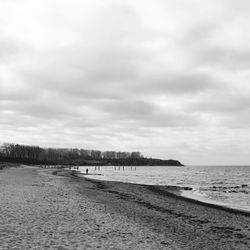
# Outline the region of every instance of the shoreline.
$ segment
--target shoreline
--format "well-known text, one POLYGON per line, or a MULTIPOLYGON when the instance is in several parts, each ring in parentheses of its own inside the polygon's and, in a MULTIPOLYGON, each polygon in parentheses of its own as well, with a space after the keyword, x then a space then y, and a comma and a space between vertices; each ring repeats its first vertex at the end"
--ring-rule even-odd
POLYGON ((18 168, 9 168, 0 171, 0 187, 2 191, 0 195, 0 211, 3 221, 0 226, 0 241, 3 242, 2 249, 16 248, 21 249, 98 249, 167 249, 192 250, 205 249, 209 250, 238 249, 247 250, 250 243, 250 216, 231 212, 207 206, 183 198, 160 188, 149 188, 145 185, 97 181, 79 177, 76 171, 72 171, 56 169, 46 169, 25 166, 18 168))
MULTIPOLYGON (((208 200, 208 202, 193 198, 180 194, 177 193, 179 192, 171 192, 171 190, 168 190, 168 185, 167 188, 166 192, 173 194, 173 195, 179 197, 177 198, 182 199, 186 201, 189 201, 195 204, 199 204, 205 206, 213 208, 220 210, 226 211, 231 213, 243 215, 250 217, 250 211, 242 209, 233 208, 223 204, 210 203, 208 200)), ((166 186, 154 185, 153 184, 153 189, 156 189, 157 191, 157 188, 165 187, 166 186)), ((169 193, 168 195, 170 195, 169 193)))
POLYGON ((114 182, 115 183, 120 183, 138 185, 144 186, 148 188, 149 189, 154 190, 160 194, 171 195, 177 196, 178 198, 195 203, 210 207, 215 208, 229 212, 236 214, 239 214, 243 215, 250 216, 250 210, 246 210, 244 209, 234 207, 230 207, 230 204, 225 204, 211 200, 208 199, 204 200, 195 197, 195 196, 191 197, 184 194, 181 192, 187 190, 184 188, 190 188, 188 187, 175 186, 167 185, 151 185, 135 183, 128 182, 116 181, 102 180, 93 178, 89 178, 86 176, 97 175, 103 175, 101 174, 89 174, 87 175, 83 173, 77 172, 76 171, 76 176, 80 177, 81 178, 85 178, 90 180, 110 183, 114 182))
MULTIPOLYGON (((114 199, 114 204, 118 200, 126 207, 126 203, 130 203, 128 211, 132 207, 138 206, 140 211, 137 216, 145 220, 144 215, 140 215, 143 209, 145 214, 149 212, 150 221, 147 217, 146 223, 152 223, 151 227, 158 231, 166 232, 166 226, 158 224, 165 220, 174 232, 180 231, 177 238, 181 241, 183 239, 196 237, 202 239, 202 242, 192 245, 192 239, 190 242, 186 241, 186 249, 247 249, 250 244, 250 214, 247 212, 229 208, 213 204, 209 204, 181 196, 176 191, 172 191, 162 186, 156 186, 128 183, 109 181, 97 180, 79 177, 78 173, 74 171, 73 177, 80 181, 83 179, 84 185, 88 182, 94 185, 94 199, 99 199, 101 194, 101 200, 107 202, 103 197, 108 196, 110 200, 114 199), (245 239, 244 246, 240 246, 240 239, 245 239), (174 221, 177 225, 170 223, 170 221, 174 221), (159 222, 158 216, 162 219, 159 222), (194 231, 190 230, 191 227, 194 231), (240 233, 244 231, 244 234, 240 233)), ((132 216, 122 209, 116 207, 120 214, 125 212, 126 216, 132 216)))

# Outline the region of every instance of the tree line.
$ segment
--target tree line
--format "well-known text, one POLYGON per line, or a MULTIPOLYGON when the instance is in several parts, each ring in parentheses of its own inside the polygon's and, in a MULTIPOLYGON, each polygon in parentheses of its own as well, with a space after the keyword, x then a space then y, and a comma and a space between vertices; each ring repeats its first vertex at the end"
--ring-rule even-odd
POLYGON ((107 151, 93 150, 73 148, 44 148, 37 146, 28 145, 24 145, 9 143, 5 143, 0 146, 0 157, 8 159, 14 159, 23 161, 38 162, 44 163, 63 164, 80 164, 87 163, 91 161, 119 160, 129 160, 140 159, 144 156, 139 152, 125 152, 107 151))
POLYGON ((125 166, 183 166, 183 164, 176 160, 168 159, 170 160, 165 160, 150 158, 146 158, 139 152, 126 152, 106 151, 94 150, 71 148, 44 148, 37 146, 27 145, 23 145, 11 143, 5 143, 0 146, 0 162, 8 162, 28 164, 39 164, 72 165, 82 165, 91 166, 102 165, 125 166))

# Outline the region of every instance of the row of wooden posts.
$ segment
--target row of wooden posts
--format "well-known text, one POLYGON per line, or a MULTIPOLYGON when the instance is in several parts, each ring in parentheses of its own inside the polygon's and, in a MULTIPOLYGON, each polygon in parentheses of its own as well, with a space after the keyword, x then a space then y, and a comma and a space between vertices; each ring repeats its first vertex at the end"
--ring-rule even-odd
MULTIPOLYGON (((117 171, 122 171, 120 170, 125 171, 125 167, 124 166, 120 167, 122 166, 114 166, 114 170, 117 171)), ((130 170, 132 171, 136 171, 136 167, 132 167, 131 165, 130 170)))
MULTIPOLYGON (((114 170, 117 171, 122 171, 120 170, 125 171, 126 168, 123 166, 114 166, 114 170)), ((96 170, 100 171, 101 169, 101 167, 99 166, 95 166, 94 170, 96 171, 96 170)), ((131 165, 130 170, 132 171, 136 171, 136 167, 132 167, 131 165)))
POLYGON ((71 169, 75 169, 79 170, 79 166, 71 166, 57 165, 40 165, 41 168, 50 168, 55 169, 53 168, 58 169, 67 168, 71 169))
MULTIPOLYGON (((71 166, 55 165, 42 165, 39 167, 44 168, 50 168, 55 169, 53 168, 59 169, 66 168, 70 169, 74 169, 79 170, 79 166, 71 166)), ((114 166, 114 170, 117 171, 125 171, 126 168, 123 166, 114 166)), ((101 167, 99 166, 95 166, 94 169, 96 171, 100 171, 101 169, 101 167)), ((136 171, 136 167, 133 166, 133 168, 131 165, 130 170, 132 171, 136 171)))

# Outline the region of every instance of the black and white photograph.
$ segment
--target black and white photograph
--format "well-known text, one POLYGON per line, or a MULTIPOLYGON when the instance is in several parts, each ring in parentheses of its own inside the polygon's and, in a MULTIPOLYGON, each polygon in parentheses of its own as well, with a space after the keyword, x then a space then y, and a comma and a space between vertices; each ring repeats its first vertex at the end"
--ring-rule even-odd
POLYGON ((250 0, 22 0, 0 0, 0 250, 96 250, 250 250, 250 15, 250 0))

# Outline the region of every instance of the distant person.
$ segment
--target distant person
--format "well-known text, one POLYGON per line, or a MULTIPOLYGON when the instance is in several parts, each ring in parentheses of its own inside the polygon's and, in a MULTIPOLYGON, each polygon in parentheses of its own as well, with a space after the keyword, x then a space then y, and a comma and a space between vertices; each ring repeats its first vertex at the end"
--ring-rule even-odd
POLYGON ((87 167, 86 171, 86 175, 88 175, 88 171, 89 171, 87 167))

